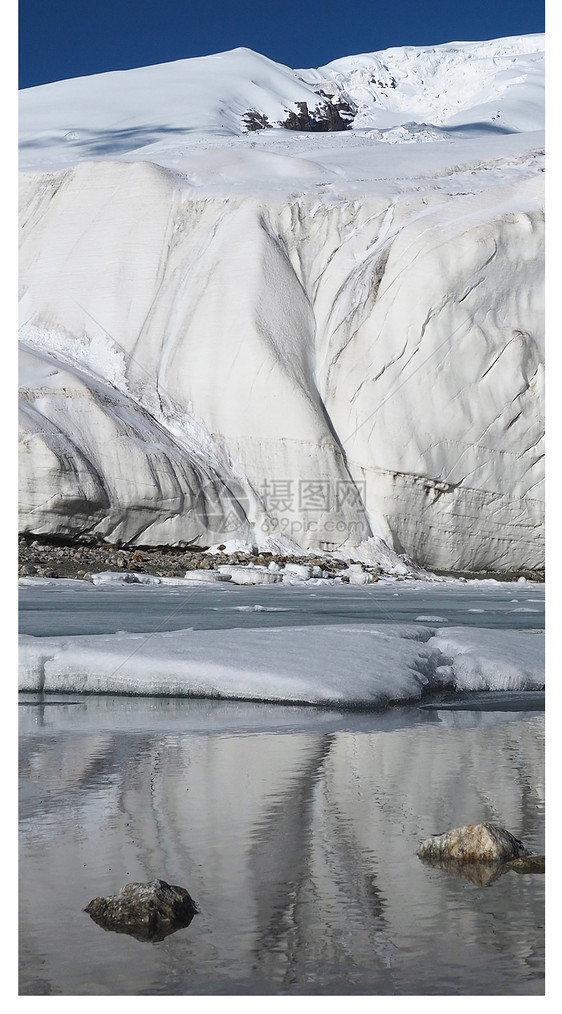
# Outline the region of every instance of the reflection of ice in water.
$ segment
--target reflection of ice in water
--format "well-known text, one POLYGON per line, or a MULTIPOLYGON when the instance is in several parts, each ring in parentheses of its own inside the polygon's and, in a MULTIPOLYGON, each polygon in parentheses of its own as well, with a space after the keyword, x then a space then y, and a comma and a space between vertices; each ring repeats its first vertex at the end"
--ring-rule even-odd
POLYGON ((275 708, 284 730, 275 733, 270 707, 200 702, 85 699, 76 708, 45 708, 42 727, 35 722, 37 707, 22 707, 22 787, 30 789, 22 823, 21 872, 24 987, 42 961, 42 977, 60 991, 123 992, 133 990, 230 992, 238 979, 246 992, 294 990, 400 992, 445 991, 452 966, 458 991, 537 992, 541 989, 541 878, 504 877, 492 885, 495 919, 489 920, 490 896, 422 866, 415 853, 420 839, 478 817, 503 824, 539 852, 543 846, 543 716, 494 716, 447 715, 398 709, 383 714, 343 715, 308 709, 275 708), (93 895, 113 892, 128 881, 160 877, 187 887, 202 909, 192 927, 167 939, 165 949, 112 940, 80 911, 93 895), (243 732, 230 733, 233 707, 243 732), (52 933, 52 911, 58 911, 57 934, 52 933), (214 722, 216 733, 204 732, 214 722))

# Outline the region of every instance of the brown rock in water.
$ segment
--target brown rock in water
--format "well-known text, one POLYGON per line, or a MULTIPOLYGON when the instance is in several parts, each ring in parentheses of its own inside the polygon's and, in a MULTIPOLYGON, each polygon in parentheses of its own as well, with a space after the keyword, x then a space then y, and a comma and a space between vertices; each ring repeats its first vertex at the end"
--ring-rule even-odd
POLYGON ((512 861, 507 864, 507 868, 521 874, 545 874, 545 856, 525 856, 512 861))
POLYGON ((486 822, 457 828, 427 839, 422 842, 418 850, 418 856, 427 861, 450 859, 464 862, 497 863, 504 863, 527 855, 527 851, 521 842, 505 829, 486 822))
POLYGON ((128 934, 140 940, 159 941, 177 930, 188 926, 199 909, 187 891, 182 887, 171 885, 162 880, 155 880, 146 884, 134 883, 125 886, 115 896, 94 898, 88 905, 85 910, 97 924, 107 930, 128 934))

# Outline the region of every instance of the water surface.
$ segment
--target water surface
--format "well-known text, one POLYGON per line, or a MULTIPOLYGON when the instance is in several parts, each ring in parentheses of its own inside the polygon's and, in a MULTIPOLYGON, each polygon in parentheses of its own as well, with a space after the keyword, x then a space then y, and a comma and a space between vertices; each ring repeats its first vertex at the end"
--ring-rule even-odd
POLYGON ((38 581, 20 586, 20 633, 38 636, 110 633, 119 631, 144 632, 189 628, 206 629, 254 628, 324 624, 428 622, 438 627, 463 625, 500 629, 538 629, 544 627, 544 585, 485 581, 432 583, 413 581, 382 581, 364 586, 302 584, 298 585, 240 586, 218 583, 208 586, 93 586, 88 582, 38 581))
POLYGON ((544 992, 544 877, 508 872, 486 887, 424 865, 415 855, 420 839, 469 821, 488 819, 506 826, 535 851, 544 852, 543 712, 539 711, 481 711, 408 707, 366 712, 190 700, 26 695, 21 697, 20 992, 25 995, 538 995, 544 992), (187 888, 202 909, 190 925, 156 944, 101 930, 82 909, 94 896, 113 894, 126 883, 159 877, 187 888))

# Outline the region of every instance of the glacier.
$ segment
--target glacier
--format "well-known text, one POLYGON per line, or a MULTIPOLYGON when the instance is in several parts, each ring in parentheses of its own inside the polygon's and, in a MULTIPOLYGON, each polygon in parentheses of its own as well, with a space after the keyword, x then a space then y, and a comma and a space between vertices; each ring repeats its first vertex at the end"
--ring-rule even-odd
POLYGON ((358 559, 412 559, 426 568, 459 571, 541 569, 544 565, 543 507, 544 365, 544 36, 400 49, 345 58, 323 68, 294 71, 247 50, 30 88, 20 94, 21 167, 20 334, 21 364, 20 531, 135 545, 214 545, 236 539, 262 547, 278 537, 300 551, 320 549, 358 559), (345 102, 354 115, 349 130, 306 134, 278 126, 296 103, 319 104, 319 92, 345 102), (255 108, 272 126, 248 133, 243 116, 255 108))

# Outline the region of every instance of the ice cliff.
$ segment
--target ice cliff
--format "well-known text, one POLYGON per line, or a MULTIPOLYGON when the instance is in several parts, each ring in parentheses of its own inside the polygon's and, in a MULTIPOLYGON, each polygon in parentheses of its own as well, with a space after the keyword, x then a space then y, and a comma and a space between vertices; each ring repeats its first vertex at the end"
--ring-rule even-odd
POLYGON ((96 537, 142 545, 218 543, 236 537, 260 545, 273 535, 297 547, 353 550, 363 542, 376 554, 380 541, 432 568, 512 569, 542 567, 543 307, 542 36, 395 51, 341 60, 317 71, 291 71, 248 51, 43 86, 22 93, 21 257, 21 529, 27 532, 96 537), (275 122, 298 102, 311 102, 319 89, 346 102, 355 113, 352 129, 336 134, 306 134, 277 128, 245 133, 243 114, 253 107, 275 122))

